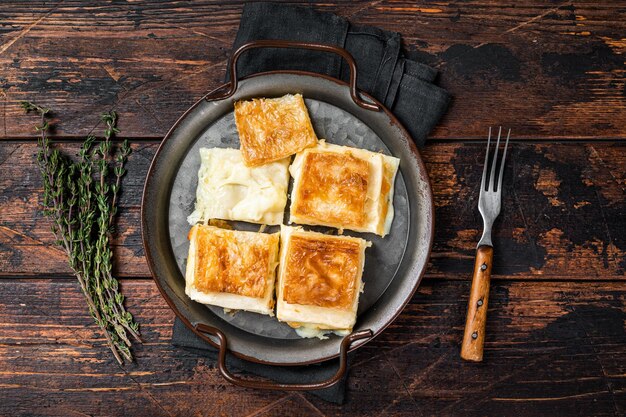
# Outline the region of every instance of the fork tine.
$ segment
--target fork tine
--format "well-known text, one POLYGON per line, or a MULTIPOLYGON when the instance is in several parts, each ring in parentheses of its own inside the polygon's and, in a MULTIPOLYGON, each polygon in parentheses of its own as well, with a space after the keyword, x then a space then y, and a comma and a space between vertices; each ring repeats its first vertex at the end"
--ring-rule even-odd
POLYGON ((481 193, 486 190, 485 189, 486 180, 487 172, 488 160, 490 144, 490 140, 492 131, 492 127, 489 127, 488 141, 486 149, 486 153, 484 163, 482 178, 481 183, 481 193))
POLYGON ((496 166, 498 158, 498 154, 500 138, 501 138, 502 127, 500 126, 498 134, 497 142, 495 148, 492 164, 490 176, 489 186, 488 190, 490 191, 494 191, 495 176, 496 170, 496 166))
POLYGON ((502 183, 503 172, 505 164, 508 145, 509 140, 511 131, 511 129, 508 130, 508 131, 504 149, 500 168, 498 182, 497 191, 500 192, 502 183))

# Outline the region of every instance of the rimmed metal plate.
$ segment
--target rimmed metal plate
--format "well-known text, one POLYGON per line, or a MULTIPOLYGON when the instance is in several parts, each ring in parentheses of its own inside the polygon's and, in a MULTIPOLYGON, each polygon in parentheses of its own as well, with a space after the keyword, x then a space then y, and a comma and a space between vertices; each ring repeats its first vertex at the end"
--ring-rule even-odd
MULTIPOLYGON (((190 227, 185 218, 193 211, 200 161, 198 149, 202 147, 238 148, 239 144, 232 111, 234 101, 255 97, 277 97, 289 93, 300 93, 304 96, 317 135, 331 143, 384 152, 402 159, 394 190, 395 217, 390 234, 385 239, 371 234, 345 233, 369 239, 374 245, 367 250, 364 272, 365 290, 360 299, 358 320, 355 330, 370 329, 377 335, 401 310, 416 289, 426 264, 432 240, 433 222, 432 196, 426 172, 419 156, 405 130, 386 111, 376 112, 358 107, 352 100, 347 86, 335 80, 317 76, 288 73, 269 73, 242 80, 234 97, 216 102, 200 101, 179 120, 162 144, 154 160, 145 186, 142 213, 144 240, 149 264, 161 291, 176 313, 191 327, 199 322, 220 328, 227 336, 230 350, 237 355, 254 361, 287 365, 317 362, 337 356, 341 337, 331 337, 327 340, 299 338, 291 328, 273 318, 252 313, 240 312, 234 315, 225 314, 221 308, 205 306, 192 301, 184 294, 184 271, 188 247, 187 233, 190 227)), ((241 230, 258 230, 258 225, 234 222, 235 228, 241 230)), ((314 230, 329 230, 321 227, 305 227, 314 230)))

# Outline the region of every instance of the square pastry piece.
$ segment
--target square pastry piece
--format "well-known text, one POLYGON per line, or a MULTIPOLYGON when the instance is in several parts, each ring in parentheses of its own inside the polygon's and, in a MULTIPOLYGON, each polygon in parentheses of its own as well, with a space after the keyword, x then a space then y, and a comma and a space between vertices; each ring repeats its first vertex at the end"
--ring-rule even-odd
POLYGON ((393 201, 394 183, 399 164, 399 159, 381 153, 320 142, 316 147, 307 149, 297 154, 289 170, 294 179, 290 212, 290 222, 313 225, 321 225, 361 232, 369 232, 384 236, 389 232, 394 215, 393 201))
POLYGON ((272 225, 282 224, 287 197, 287 192, 289 180, 288 167, 289 161, 286 159, 258 167, 248 167, 244 164, 241 153, 238 149, 200 148, 201 164, 198 174, 198 183, 195 210, 188 218, 188 222, 193 225, 198 222, 212 219, 235 220, 272 225))
POLYGON ((345 236, 335 236, 305 231, 298 227, 281 226, 281 245, 279 275, 277 287, 277 318, 293 327, 301 337, 315 337, 324 338, 325 333, 333 332, 342 335, 349 334, 355 323, 359 296, 363 286, 362 277, 365 255, 365 248, 371 244, 363 239, 345 236))
POLYGON ((274 298, 275 272, 278 261, 279 233, 270 234, 230 230, 204 225, 195 225, 189 232, 190 245, 186 271, 186 293, 191 299, 201 303, 218 306, 231 310, 244 310, 273 316, 274 298))
POLYGON ((279 98, 267 99, 256 99, 236 102, 234 111, 236 124, 240 139, 242 155, 247 166, 258 166, 285 158, 308 147, 314 146, 317 142, 317 138, 313 129, 303 98, 300 94, 293 95, 289 94, 279 98))

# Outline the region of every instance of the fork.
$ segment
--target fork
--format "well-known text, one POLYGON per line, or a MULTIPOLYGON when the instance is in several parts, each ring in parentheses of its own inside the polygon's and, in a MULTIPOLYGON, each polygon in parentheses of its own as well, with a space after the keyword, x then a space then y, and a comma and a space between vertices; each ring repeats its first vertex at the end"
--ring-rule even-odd
POLYGON ((461 357, 466 360, 478 362, 482 361, 490 281, 493 257, 493 246, 491 238, 492 225, 500 212, 501 206, 501 197, 502 179, 506 156, 511 131, 509 128, 500 164, 499 174, 496 182, 496 170, 502 127, 499 128, 498 136, 491 166, 489 178, 487 177, 490 145, 492 130, 490 126, 478 205, 483 221, 483 234, 477 246, 476 256, 467 313, 464 335, 461 350, 461 357))

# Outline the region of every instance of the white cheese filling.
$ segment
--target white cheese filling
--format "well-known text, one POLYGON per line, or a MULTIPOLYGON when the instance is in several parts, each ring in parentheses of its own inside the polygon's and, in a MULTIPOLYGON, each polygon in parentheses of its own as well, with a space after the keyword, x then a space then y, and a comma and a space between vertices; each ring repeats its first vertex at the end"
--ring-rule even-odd
POLYGON ((285 159, 256 167, 247 167, 244 163, 241 153, 238 149, 200 148, 201 164, 198 174, 198 183, 195 210, 187 219, 191 225, 211 219, 235 220, 272 225, 277 225, 282 223, 284 211, 287 200, 287 191, 289 178, 288 169, 289 160, 285 159))

